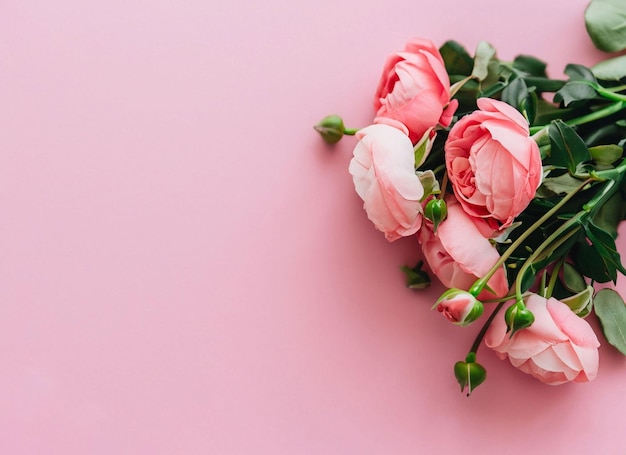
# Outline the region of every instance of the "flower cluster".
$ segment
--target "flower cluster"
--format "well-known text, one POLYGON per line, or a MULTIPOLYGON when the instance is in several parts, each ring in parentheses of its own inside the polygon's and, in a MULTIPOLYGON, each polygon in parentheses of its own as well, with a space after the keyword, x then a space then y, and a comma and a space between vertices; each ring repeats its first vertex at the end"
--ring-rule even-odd
MULTIPOLYGON (((596 283, 616 282, 618 272, 626 274, 616 247, 617 228, 626 213, 626 55, 608 58, 592 68, 569 63, 563 80, 548 77, 545 63, 534 57, 520 54, 512 61, 499 60, 492 45, 482 42, 471 56, 461 44, 450 40, 438 48, 425 38, 411 39, 401 51, 388 56, 375 94, 373 124, 359 129, 346 129, 341 116, 327 116, 314 127, 328 143, 335 143, 348 134, 357 138, 349 170, 370 222, 390 241, 408 237, 414 238, 429 269, 447 289, 432 306, 453 323, 463 327, 482 320, 482 326, 464 361, 457 362, 453 370, 462 390, 471 391, 486 379, 486 370, 476 361, 479 346, 483 343, 516 367, 547 384, 590 381, 597 376, 599 339, 585 317, 593 315, 599 319, 604 338, 626 356, 626 306, 618 293, 609 288, 596 290, 596 283)), ((620 4, 608 15, 601 1, 593 0, 584 14, 588 33, 598 48, 612 52, 626 49, 626 37, 612 25, 626 19, 626 6, 620 4)), ((409 287, 426 288, 430 281, 421 261, 415 268, 404 267, 409 287)))

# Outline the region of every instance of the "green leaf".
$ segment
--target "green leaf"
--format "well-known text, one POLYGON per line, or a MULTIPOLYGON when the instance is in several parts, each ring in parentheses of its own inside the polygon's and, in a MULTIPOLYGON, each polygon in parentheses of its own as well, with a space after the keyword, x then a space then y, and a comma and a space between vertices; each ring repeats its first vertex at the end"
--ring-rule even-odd
POLYGON ((621 259, 616 246, 615 241, 612 235, 590 221, 589 223, 585 223, 585 230, 588 238, 599 255, 611 280, 615 283, 617 279, 617 271, 626 274, 626 270, 621 263, 621 259))
POLYGON ((594 247, 586 243, 580 243, 576 249, 574 257, 576 268, 586 276, 599 283, 605 283, 613 280, 603 262, 602 258, 594 247))
POLYGON ((421 201, 424 201, 428 198, 434 194, 440 194, 440 188, 439 183, 433 171, 428 169, 424 171, 416 171, 416 174, 420 181, 424 190, 424 194, 421 201))
POLYGON ((535 77, 531 76, 529 77, 524 77, 525 82, 528 87, 535 87, 537 92, 556 92, 562 88, 566 82, 562 80, 549 79, 544 77, 535 77))
POLYGON ((524 73, 529 76, 543 77, 547 77, 546 72, 546 63, 532 56, 524 55, 518 55, 513 62, 513 68, 524 73))
POLYGON ((572 311, 579 317, 583 318, 589 315, 593 306, 593 298, 594 288, 591 286, 587 286, 584 290, 574 295, 560 299, 564 303, 569 306, 572 311))
POLYGON ((597 92, 587 81, 572 81, 567 83, 554 95, 554 101, 557 103, 563 103, 566 107, 576 101, 581 101, 593 99, 597 97, 597 92))
POLYGON ((601 229, 610 234, 613 239, 617 238, 617 228, 624 216, 624 211, 622 195, 618 193, 616 193, 604 203, 594 215, 593 218, 593 223, 601 229))
POLYGON ((582 65, 576 64, 567 64, 563 72, 570 78, 570 81, 587 81, 596 84, 597 81, 592 71, 588 68, 582 65))
POLYGON ((537 111, 538 98, 534 92, 534 88, 530 89, 527 86, 523 78, 516 78, 504 88, 501 100, 515 107, 524 114, 530 124, 534 122, 537 111))
POLYGON ((601 324, 603 333, 608 342, 621 352, 622 354, 626 355, 626 305, 620 294, 611 289, 605 288, 596 293, 593 303, 595 312, 601 324))
POLYGON ((612 80, 617 81, 626 78, 626 55, 623 55, 602 61, 595 65, 591 69, 596 78, 603 80, 612 80))
POLYGON ((502 101, 503 101, 515 107, 526 116, 527 120, 532 124, 535 118, 537 110, 537 97, 535 93, 526 86, 524 79, 520 78, 516 78, 502 91, 502 101))
POLYGON ((474 64, 473 69, 471 75, 480 81, 482 81, 486 79, 489 73, 489 64, 492 59, 496 56, 496 51, 494 47, 490 44, 482 40, 478 45, 476 51, 474 59, 474 64))
POLYGON ((614 144, 608 145, 602 145, 588 148, 593 160, 598 164, 605 165, 609 165, 613 163, 622 157, 623 152, 623 148, 619 146, 614 144))
POLYGON ((548 132, 550 138, 551 146, 550 154, 544 160, 544 164, 549 164, 568 169, 571 173, 575 173, 579 163, 590 160, 591 156, 585 143, 575 131, 575 130, 559 119, 550 124, 548 132))
POLYGON ((462 45, 455 41, 451 40, 444 43, 440 50, 441 55, 442 55, 447 72, 451 75, 460 75, 467 76, 471 74, 473 66, 473 59, 462 45))
POLYGON ((584 291, 588 287, 583 277, 574 266, 567 262, 563 263, 563 284, 569 291, 577 293, 584 291))
POLYGON ((582 181, 573 177, 569 172, 556 177, 549 177, 545 178, 539 191, 541 196, 548 197, 570 193, 575 190, 581 185, 582 181), (550 192, 546 194, 545 189, 550 192))
POLYGON ((616 52, 626 49, 626 6, 623 0, 592 0, 586 9, 584 14, 586 29, 594 45, 599 49, 608 52, 616 52))

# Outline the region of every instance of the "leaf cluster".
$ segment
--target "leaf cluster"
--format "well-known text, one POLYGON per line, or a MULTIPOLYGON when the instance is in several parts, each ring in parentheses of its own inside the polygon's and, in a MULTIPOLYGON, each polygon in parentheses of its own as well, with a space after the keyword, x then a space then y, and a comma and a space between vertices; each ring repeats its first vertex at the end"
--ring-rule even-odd
MULTIPOLYGON (((516 220, 516 228, 509 232, 507 238, 496 245, 502 254, 527 229, 570 194, 576 193, 558 212, 531 234, 505 263, 510 284, 520 280, 522 292, 549 284, 549 292, 570 305, 582 317, 594 310, 600 319, 607 339, 626 355, 626 339, 617 334, 626 333, 626 307, 620 297, 601 291, 594 296, 594 283, 616 282, 618 275, 626 272, 616 245, 617 227, 626 216, 626 160, 623 154, 626 141, 626 55, 608 59, 591 68, 576 64, 568 64, 564 69, 565 79, 548 78, 546 64, 538 58, 527 55, 519 55, 509 62, 499 60, 493 47, 486 43, 480 43, 473 56, 458 42, 449 41, 439 48, 452 83, 471 78, 455 95, 459 103, 456 120, 476 109, 476 100, 480 97, 491 97, 508 103, 524 115, 541 152, 544 169, 544 178, 532 202, 516 220), (615 303, 619 298, 622 306, 615 303)), ((620 27, 626 27, 625 7, 618 5, 621 14, 601 19, 602 27, 593 24, 600 4, 605 6, 622 0, 595 0, 588 9, 586 17, 588 30, 601 42, 605 24, 621 22, 620 27)), ((434 168, 443 161, 445 132, 436 141, 427 165, 434 168)), ((626 48, 626 35, 621 28, 611 45, 626 48)))

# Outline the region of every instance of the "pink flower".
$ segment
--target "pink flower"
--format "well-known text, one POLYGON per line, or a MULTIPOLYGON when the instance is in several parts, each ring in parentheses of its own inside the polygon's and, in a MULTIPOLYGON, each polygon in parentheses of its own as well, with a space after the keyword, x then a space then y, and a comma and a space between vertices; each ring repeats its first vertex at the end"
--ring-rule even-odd
POLYGON ((574 314, 567 305, 553 298, 547 299, 535 294, 529 294, 525 299, 526 307, 534 314, 535 320, 530 327, 518 331, 511 338, 506 332, 506 324, 503 317, 496 317, 485 337, 485 344, 494 350, 501 359, 508 357, 512 365, 546 383, 554 386, 568 381, 585 382, 593 380, 597 375, 599 359, 598 350, 599 342, 593 330, 587 322, 574 314))
POLYGON ((421 200, 424 195, 424 189, 415 172, 415 158, 412 144, 407 135, 398 129, 382 124, 370 126, 358 131, 356 135, 358 141, 349 168, 357 194, 364 200, 364 208, 369 218, 380 231, 384 232, 387 239, 393 241, 401 237, 411 235, 418 231, 421 223, 421 200))
MULTIPOLYGON (((488 239, 483 236, 477 224, 485 222, 481 220, 475 220, 468 216, 457 202, 451 196, 446 199, 448 212, 447 217, 438 227, 435 234, 431 223, 424 223, 419 234, 419 238, 424 256, 432 271, 446 287, 459 289, 468 290, 476 280, 486 275, 498 260, 500 256, 495 248, 488 239)), ((505 296, 509 289, 504 267, 500 267, 487 283, 498 297, 505 296)), ((495 297, 492 293, 485 289, 478 297, 482 300, 495 297)))
POLYGON ((483 304, 468 292, 457 289, 448 289, 438 300, 435 306, 439 312, 443 314, 446 319, 458 325, 464 326, 468 325, 482 315, 484 309, 483 304))
POLYGON ((518 111, 506 103, 488 98, 479 98, 477 102, 480 109, 464 117, 454 125, 445 144, 446 164, 448 175, 456 196, 466 212, 472 216, 486 219, 494 229, 508 227, 513 221, 528 205, 534 196, 542 178, 542 164, 539 150, 535 141, 529 137, 528 123, 518 111))
POLYGON ((459 102, 450 99, 450 81, 442 58, 438 50, 432 42, 422 39, 413 39, 406 44, 404 51, 395 53, 388 57, 376 91, 374 106, 377 111, 375 123, 385 123, 394 126, 399 122, 408 128, 410 138, 413 143, 422 138, 427 130, 437 125, 448 126, 459 102))

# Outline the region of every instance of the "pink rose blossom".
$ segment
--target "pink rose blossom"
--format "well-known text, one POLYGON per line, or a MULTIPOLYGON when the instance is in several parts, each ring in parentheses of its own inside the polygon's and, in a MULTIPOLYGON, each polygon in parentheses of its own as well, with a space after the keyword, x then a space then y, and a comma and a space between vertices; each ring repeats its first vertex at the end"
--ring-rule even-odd
MULTIPOLYGON (((432 223, 426 222, 420 231, 419 238, 424 256, 432 271, 446 287, 468 290, 476 280, 485 276, 498 260, 500 256, 495 248, 488 239, 483 236, 477 224, 485 222, 478 219, 473 219, 467 215, 452 196, 446 199, 448 213, 446 219, 438 226, 437 231, 433 232, 432 223)), ((500 267, 488 282, 488 286, 492 288, 498 298, 507 294, 509 288, 504 267, 500 267)), ((485 289, 477 298, 481 299, 493 298, 494 294, 485 289)))
POLYGON ((534 314, 535 320, 530 327, 518 331, 511 338, 506 332, 506 324, 503 317, 496 317, 485 337, 485 344, 494 350, 501 359, 508 357, 512 365, 546 383, 554 386, 568 381, 585 382, 593 380, 597 375, 599 359, 598 350, 599 342, 591 326, 583 319, 575 315, 567 305, 553 298, 547 299, 535 294, 529 294, 525 299, 526 307, 534 314))
POLYGON ((542 165, 540 153, 536 143, 529 135, 528 123, 518 111, 506 103, 488 98, 479 98, 477 102, 480 109, 464 117, 453 126, 445 145, 446 165, 449 178, 456 196, 463 208, 469 215, 486 219, 494 229, 509 227, 513 221, 528 205, 534 196, 542 178, 542 165))
POLYGON ((440 313, 451 322, 463 326, 468 325, 482 315, 483 311, 483 304, 468 292, 457 289, 450 289, 440 297, 435 306, 440 313))
POLYGON ((358 141, 349 168, 357 193, 363 200, 366 213, 377 229, 385 233, 386 238, 390 241, 416 233, 420 227, 422 207, 420 202, 424 194, 424 189, 415 172, 415 159, 413 146, 407 135, 398 129, 387 125, 380 124, 370 126, 358 131, 356 135, 358 141))
POLYGON ((404 51, 395 53, 388 57, 376 91, 374 106, 377 111, 375 123, 385 123, 395 127, 398 122, 408 127, 410 140, 414 143, 424 136, 425 132, 438 124, 445 126, 449 125, 458 104, 456 100, 450 100, 450 81, 442 58, 438 50, 432 42, 424 39, 413 39, 406 44, 404 51))

